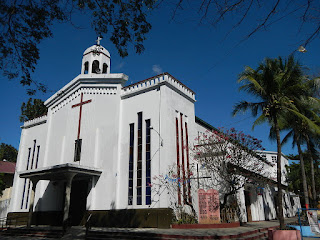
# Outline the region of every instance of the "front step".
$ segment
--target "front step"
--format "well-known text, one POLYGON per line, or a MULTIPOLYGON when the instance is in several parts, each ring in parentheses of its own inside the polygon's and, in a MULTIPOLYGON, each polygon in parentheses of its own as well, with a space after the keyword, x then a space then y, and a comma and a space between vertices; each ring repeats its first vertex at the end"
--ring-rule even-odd
POLYGON ((20 236, 37 237, 56 238, 61 238, 63 235, 63 230, 57 229, 53 229, 33 228, 27 228, 23 227, 19 228, 18 227, 16 228, 8 228, 0 233, 2 234, 0 235, 11 236, 20 236))
POLYGON ((264 240, 268 239, 268 233, 266 228, 265 228, 234 235, 216 236, 187 236, 175 234, 158 234, 150 232, 134 232, 116 231, 90 230, 87 232, 86 239, 89 240, 115 239, 129 240, 134 239, 158 240, 159 239, 163 240, 184 239, 210 239, 233 240, 257 240, 259 239, 264 240))
POLYGON ((90 240, 107 239, 144 239, 146 240, 151 239, 149 240, 156 239, 164 239, 162 238, 161 238, 161 234, 148 233, 138 232, 140 233, 134 232, 115 232, 109 231, 111 232, 97 231, 88 231, 87 236, 86 234, 86 239, 90 240))

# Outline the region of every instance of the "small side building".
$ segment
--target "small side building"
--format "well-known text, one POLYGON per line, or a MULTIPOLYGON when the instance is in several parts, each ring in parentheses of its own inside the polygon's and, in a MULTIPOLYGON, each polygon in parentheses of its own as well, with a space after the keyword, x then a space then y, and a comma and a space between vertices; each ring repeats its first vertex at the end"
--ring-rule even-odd
POLYGON ((6 217, 8 212, 9 207, 11 198, 11 193, 13 184, 13 180, 15 171, 16 164, 15 163, 4 160, 0 162, 0 179, 2 179, 4 184, 4 189, 1 196, 0 197, 0 219, 6 217))

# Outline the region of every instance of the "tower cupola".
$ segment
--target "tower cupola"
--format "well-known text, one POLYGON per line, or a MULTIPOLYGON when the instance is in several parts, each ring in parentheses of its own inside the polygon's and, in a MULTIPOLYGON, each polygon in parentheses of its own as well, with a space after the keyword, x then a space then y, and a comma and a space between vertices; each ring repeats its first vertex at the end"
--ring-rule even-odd
POLYGON ((98 42, 94 45, 86 49, 83 54, 81 73, 82 74, 110 74, 110 54, 104 47, 100 45, 100 40, 103 38, 97 37, 99 38, 95 41, 98 42))

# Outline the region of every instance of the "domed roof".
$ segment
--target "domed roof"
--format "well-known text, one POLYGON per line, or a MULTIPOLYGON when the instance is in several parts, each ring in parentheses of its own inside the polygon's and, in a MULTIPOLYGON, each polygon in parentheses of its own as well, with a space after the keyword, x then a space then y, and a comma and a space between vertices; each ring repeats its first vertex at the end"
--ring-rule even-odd
POLYGON ((95 45, 92 46, 88 48, 84 51, 83 56, 91 52, 101 53, 109 57, 110 57, 110 54, 107 49, 103 47, 103 46, 95 44, 95 45))

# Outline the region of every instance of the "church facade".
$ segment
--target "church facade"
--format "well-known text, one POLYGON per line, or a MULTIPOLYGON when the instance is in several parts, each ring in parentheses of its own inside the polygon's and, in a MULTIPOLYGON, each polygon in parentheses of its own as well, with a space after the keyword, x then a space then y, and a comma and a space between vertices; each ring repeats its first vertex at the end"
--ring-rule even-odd
MULTIPOLYGON (((178 164, 182 179, 186 177, 193 159, 189 149, 199 132, 203 132, 211 126, 195 117, 195 93, 167 72, 131 85, 125 86, 129 76, 122 73, 110 73, 110 53, 98 42, 83 53, 81 73, 45 102, 48 109, 48 115, 23 123, 9 216, 25 216, 30 224, 84 224, 90 213, 97 224, 114 221, 117 214, 117 222, 125 222, 124 226, 168 227, 172 218, 172 214, 166 194, 158 194, 152 189, 154 177, 164 174, 170 165, 178 164)), ((187 191, 194 191, 187 186, 187 191)), ((274 213, 270 218, 276 218, 274 213)))

